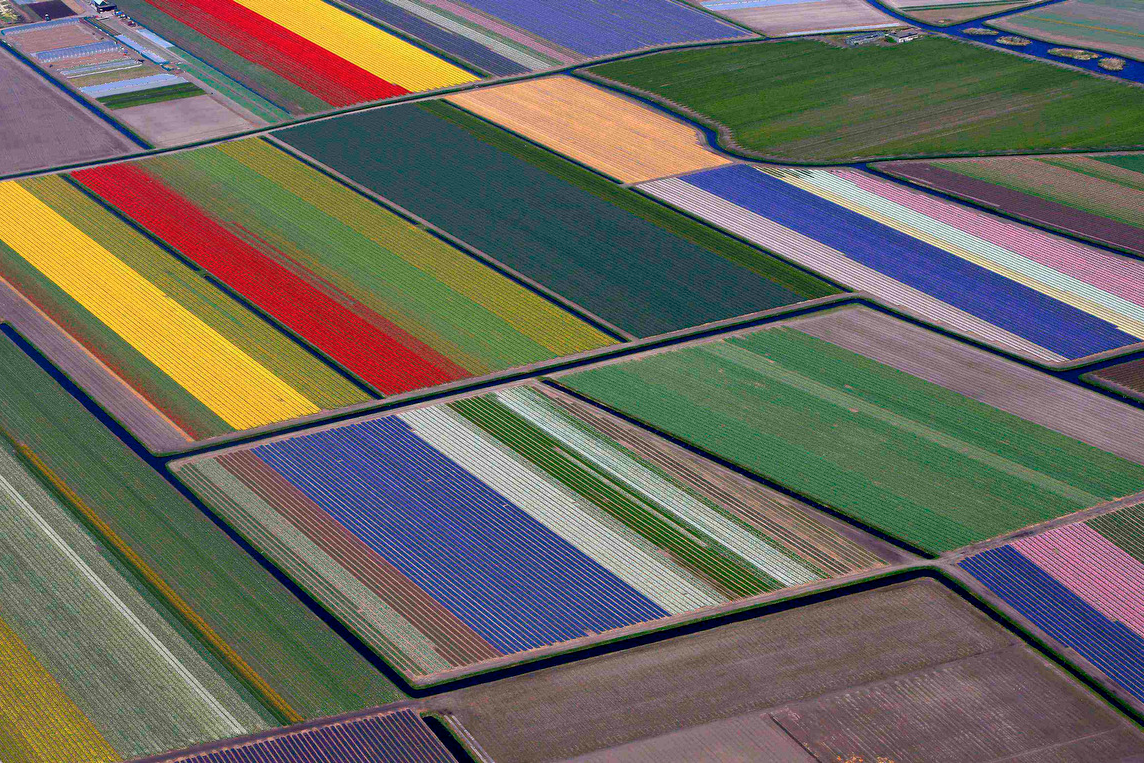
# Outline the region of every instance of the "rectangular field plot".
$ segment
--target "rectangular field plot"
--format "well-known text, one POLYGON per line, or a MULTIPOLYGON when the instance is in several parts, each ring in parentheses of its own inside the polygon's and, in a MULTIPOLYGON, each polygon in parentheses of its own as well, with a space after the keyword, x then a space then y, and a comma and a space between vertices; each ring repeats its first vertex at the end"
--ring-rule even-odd
POLYGON ((1144 488, 1141 412, 1102 396, 1044 380, 1040 373, 962 344, 930 343, 912 326, 899 332, 879 314, 865 322, 870 310, 849 308, 766 326, 731 338, 703 342, 559 376, 559 384, 931 553, 939 553, 1134 493, 1144 488), (1090 413, 1054 417, 1046 413, 1072 410, 1054 405, 1057 392, 1090 413), (1021 392, 1008 395, 998 389, 1017 383, 1021 392))
POLYGON ((415 680, 529 652, 737 600, 881 566, 880 558, 818 519, 801 504, 701 460, 539 384, 513 388, 455 402, 352 423, 175 465, 177 475, 250 541, 396 667, 415 680))
POLYGON ((187 440, 239 431, 368 400, 370 396, 182 262, 123 222, 59 175, 0 184, 0 199, 9 216, 0 227, 0 277, 135 390, 187 440))
POLYGON ((390 395, 547 360, 610 344, 614 340, 557 306, 262 140, 252 139, 126 164, 109 165, 73 173, 74 180, 268 314, 381 394, 390 395))
POLYGON ((379 761, 399 761, 403 763, 454 763, 454 759, 417 714, 408 710, 397 710, 369 716, 312 725, 300 730, 261 735, 257 738, 210 745, 199 750, 152 757, 138 763, 276 763, 375 763, 379 761))
POLYGON ((446 100, 625 183, 642 181, 729 164, 729 160, 702 146, 698 130, 650 108, 573 77, 559 75, 446 96, 446 100))
POLYGON ((523 675, 438 695, 423 702, 427 708, 454 716, 491 759, 504 763, 638 763, 687 763, 700 760, 738 760, 756 763, 812 763, 818 761, 945 763, 954 760, 981 763, 1028 760, 1068 763, 1084 760, 1129 763, 1144 743, 1144 736, 1137 728, 968 603, 934 580, 921 579, 859 592, 523 675))
POLYGON ((448 104, 436 101, 358 113, 278 131, 274 136, 553 291, 628 334, 648 336, 835 293, 837 289, 760 250, 733 239, 448 104))
POLYGON ((858 291, 864 291, 936 323, 1017 354, 1049 363, 1060 363, 1134 346, 1144 340, 1144 263, 1079 244, 851 169, 823 170, 737 165, 641 185, 641 189, 858 291))
POLYGON ((1075 650, 1139 702, 1144 702, 1144 506, 1137 505, 1030 536, 978 554, 961 561, 960 565, 1000 598, 1062 644, 1075 650))
POLYGON ((910 181, 1001 210, 1006 213, 1100 243, 1144 255, 1144 154, 1101 156, 1014 157, 923 162, 892 162, 879 165, 879 169, 910 181))
POLYGON ((274 105, 293 114, 310 113, 475 81, 479 77, 334 5, 317 0, 193 0, 184 3, 167 0, 127 0, 119 8, 161 36, 238 81, 274 105))
POLYGON ((866 0, 688 0, 704 8, 769 36, 778 37, 797 34, 839 32, 863 29, 886 29, 904 26, 901 22, 878 10, 866 0))
POLYGON ((1062 2, 989 23, 1001 29, 1060 44, 1111 52, 1144 61, 1144 6, 1134 0, 1067 0, 1062 2))
POLYGON ((0 82, 4 83, 5 95, 0 101, 0 175, 57 165, 92 160, 124 154, 141 149, 138 145, 39 75, 31 66, 20 61, 7 50, 0 49, 0 82))
POLYGON ((0 344, 0 529, 0 746, 5 760, 41 763, 112 762, 248 733, 305 718, 346 712, 401 698, 399 692, 159 474, 140 459, 9 340, 0 344))

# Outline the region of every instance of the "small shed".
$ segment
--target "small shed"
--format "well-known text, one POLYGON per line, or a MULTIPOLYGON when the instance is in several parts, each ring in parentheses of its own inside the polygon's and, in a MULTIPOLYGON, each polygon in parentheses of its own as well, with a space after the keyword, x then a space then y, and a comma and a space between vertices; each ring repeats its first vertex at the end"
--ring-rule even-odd
POLYGON ((903 43, 918 39, 923 35, 922 29, 910 27, 904 29, 894 30, 886 34, 886 39, 896 43, 903 43))

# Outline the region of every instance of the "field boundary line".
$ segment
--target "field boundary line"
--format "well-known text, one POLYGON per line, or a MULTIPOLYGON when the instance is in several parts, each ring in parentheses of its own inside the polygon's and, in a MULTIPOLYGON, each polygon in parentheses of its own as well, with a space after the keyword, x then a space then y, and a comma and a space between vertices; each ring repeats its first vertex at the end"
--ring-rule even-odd
MULTIPOLYGON (((897 161, 939 161, 944 159, 1118 153, 1129 153, 1144 150, 1144 143, 1125 146, 1116 146, 1093 149, 1054 149, 1050 151, 1024 151, 1020 149, 943 154, 904 154, 864 157, 853 157, 833 162, 816 162, 767 153, 744 147, 736 140, 730 127, 691 108, 647 90, 587 70, 599 64, 592 63, 571 71, 571 75, 629 97, 679 119, 692 122, 708 133, 709 147, 733 159, 748 162, 761 162, 798 167, 821 168, 856 167, 869 163, 897 161)), ((822 35, 809 35, 805 37, 745 41, 738 44, 781 43, 789 39, 812 40, 822 35)), ((973 44, 986 50, 996 50, 995 48, 949 35, 944 37, 960 43, 973 44)), ((1068 70, 1100 77, 1097 73, 1062 64, 1068 70)), ((1140 85, 1128 79, 1108 78, 1114 81, 1134 85, 1140 85)), ((1024 55, 1026 59, 1042 63, 1045 59, 1024 55)))
POLYGON ((1015 633, 1030 646, 1078 680, 1080 684, 1111 706, 1138 727, 1144 728, 1144 704, 1123 689, 1102 670, 1072 647, 1059 641, 958 565, 943 561, 931 568, 962 590, 963 597, 977 602, 979 607, 1010 631, 1015 633))
POLYGON ((852 304, 863 305, 955 340, 1080 386, 1128 405, 1144 409, 1144 401, 1127 400, 1113 391, 1078 382, 1077 376, 1090 370, 1095 364, 1121 362, 1128 356, 1144 351, 1144 343, 1060 364, 1050 364, 1021 356, 986 341, 961 334, 956 330, 914 314, 902 306, 892 305, 867 292, 844 292, 635 340, 611 345, 477 377, 361 403, 248 430, 203 439, 179 449, 152 454, 162 459, 174 460, 320 428, 378 412, 407 409, 513 385, 544 376, 558 377, 567 373, 622 360, 650 351, 698 342, 786 319, 852 304))
MULTIPOLYGON (((1106 79, 1144 87, 1144 82, 1116 72, 1086 68, 1057 58, 1030 54, 1015 47, 990 45, 980 40, 963 37, 954 28, 969 24, 976 26, 989 25, 994 21, 1022 13, 1034 11, 1063 2, 1065 0, 1049 0, 1001 12, 943 26, 929 23, 908 16, 901 10, 886 5, 883 0, 864 0, 869 4, 895 18, 906 21, 932 34, 939 34, 958 41, 972 44, 992 50, 1010 53, 1024 58, 1038 61, 1089 74, 1106 79)), ((1022 32, 1023 36, 1046 45, 1057 44, 1022 32)), ((1113 56, 1118 54, 1104 52, 1105 55, 1113 56)), ((1133 60, 1140 60, 1129 56, 1124 57, 1133 60)))
POLYGON ((859 293, 842 293, 747 314, 676 331, 614 344, 519 367, 375 400, 249 430, 203 439, 178 450, 152 454, 167 461, 226 450, 258 441, 267 441, 325 427, 374 413, 411 409, 520 383, 565 371, 571 371, 626 357, 661 346, 671 346, 702 337, 713 336, 805 313, 867 297, 859 293))

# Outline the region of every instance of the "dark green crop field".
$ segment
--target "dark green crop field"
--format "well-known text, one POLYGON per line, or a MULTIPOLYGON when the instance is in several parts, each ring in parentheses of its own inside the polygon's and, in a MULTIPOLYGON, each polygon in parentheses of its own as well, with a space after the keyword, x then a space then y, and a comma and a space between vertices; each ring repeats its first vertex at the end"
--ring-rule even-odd
POLYGON ((946 551, 1076 511, 1144 488, 1144 467, 785 326, 562 376, 559 383, 931 553, 946 551))
POLYGON ((199 87, 189 82, 146 90, 117 94, 98 99, 100 103, 111 109, 119 109, 202 95, 206 94, 199 87))
POLYGON ((898 156, 920 156, 1134 146, 1144 144, 1144 89, 947 39, 930 37, 904 45, 841 48, 810 40, 713 47, 657 54, 592 67, 589 71, 677 103, 728 129, 742 148, 788 161, 831 162, 898 156))
POLYGON ((373 110, 278 131, 275 136, 628 332, 647 336, 835 293, 838 289, 764 252, 706 226, 452 106, 434 103, 373 110))
POLYGON ((0 427, 29 448, 203 618, 288 704, 306 718, 336 714, 396 700, 404 695, 179 493, 6 338, 0 336, 0 427))

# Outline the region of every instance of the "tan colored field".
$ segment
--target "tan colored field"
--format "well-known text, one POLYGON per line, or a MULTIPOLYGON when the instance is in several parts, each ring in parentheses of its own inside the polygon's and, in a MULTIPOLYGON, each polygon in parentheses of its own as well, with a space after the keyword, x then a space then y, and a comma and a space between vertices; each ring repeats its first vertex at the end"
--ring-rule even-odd
POLYGON ((749 8, 723 9, 719 3, 706 3, 702 6, 738 23, 771 36, 782 36, 812 32, 845 31, 905 26, 878 10, 864 0, 808 0, 808 1, 749 8))
POLYGON ((560 75, 446 96, 449 101, 623 182, 638 182, 728 164, 728 160, 700 145, 695 129, 642 105, 575 78, 560 75))
POLYGON ((1016 2, 1005 4, 960 4, 939 8, 931 7, 939 3, 927 3, 924 10, 915 10, 910 7, 900 8, 904 13, 925 23, 940 25, 955 24, 1016 9, 1029 4, 1028 2, 1016 2))
POLYGON ((251 129, 256 125, 228 108, 210 96, 203 95, 119 109, 115 111, 115 117, 152 143, 161 147, 174 146, 226 135, 251 129))

